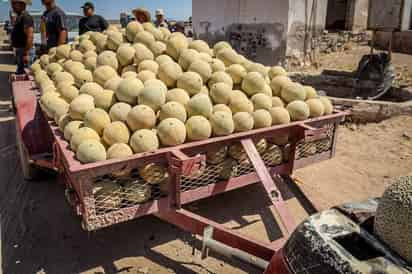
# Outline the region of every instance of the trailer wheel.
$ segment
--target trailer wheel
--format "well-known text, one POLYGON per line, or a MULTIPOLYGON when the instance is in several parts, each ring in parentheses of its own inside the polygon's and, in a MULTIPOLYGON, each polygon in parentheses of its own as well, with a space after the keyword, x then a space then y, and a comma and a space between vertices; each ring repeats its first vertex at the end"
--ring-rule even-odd
POLYGON ((24 179, 30 181, 36 180, 40 175, 40 171, 30 163, 29 157, 26 149, 21 138, 20 134, 16 133, 16 143, 18 150, 19 157, 24 179))

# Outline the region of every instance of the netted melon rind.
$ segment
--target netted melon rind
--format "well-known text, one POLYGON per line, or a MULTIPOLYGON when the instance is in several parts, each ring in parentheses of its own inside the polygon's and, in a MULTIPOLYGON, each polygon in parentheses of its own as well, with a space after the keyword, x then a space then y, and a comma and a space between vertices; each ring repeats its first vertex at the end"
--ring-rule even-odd
POLYGON ((94 130, 101 136, 102 136, 104 128, 110 124, 111 122, 109 115, 104 110, 97 108, 96 108, 87 112, 84 117, 84 125, 94 130))
POLYGON ((105 143, 109 146, 111 146, 117 143, 121 143, 128 144, 129 142, 130 137, 130 133, 128 128, 125 123, 118 121, 110 123, 104 128, 103 133, 103 139, 105 143))
POLYGON ((168 118, 175 118, 185 123, 187 118, 187 115, 185 107, 181 104, 177 102, 168 102, 161 107, 159 113, 159 120, 162 121, 168 118))
POLYGON ((86 140, 81 143, 78 147, 76 154, 76 158, 82 163, 92 163, 100 161, 106 160, 107 156, 105 148, 99 141, 95 140, 86 140))
POLYGON ((186 106, 189 117, 201 115, 199 116, 203 116, 207 118, 211 116, 213 112, 213 105, 210 99, 207 95, 203 94, 197 94, 190 99, 186 106))
POLYGON ((109 148, 107 151, 107 159, 124 159, 129 157, 133 155, 133 152, 129 145, 128 145, 124 143, 116 143, 109 147, 109 148))
POLYGON ((72 133, 72 135, 70 141, 70 146, 71 150, 76 151, 81 143, 87 140, 95 140, 100 142, 100 137, 97 132, 90 128, 86 127, 82 127, 77 129, 72 133))
POLYGON ((209 139, 212 134, 212 128, 209 122, 205 117, 201 116, 192 116, 187 120, 186 125, 187 136, 188 140, 193 141, 197 141, 209 139))
POLYGON ((226 136, 231 134, 234 132, 235 128, 234 122, 231 114, 227 112, 218 111, 218 112, 213 113, 210 118, 210 122, 212 126, 213 135, 218 136, 226 136))
POLYGON ((127 116, 127 123, 131 130, 134 131, 142 129, 153 129, 156 124, 156 115, 152 108, 148 106, 144 105, 140 105, 133 107, 129 112, 127 116))
POLYGON ((128 113, 129 113, 132 108, 129 104, 121 102, 117 103, 116 103, 110 108, 109 115, 110 117, 113 122, 117 121, 126 122, 128 113))
POLYGON ((269 111, 262 109, 261 109, 254 111, 252 114, 252 116, 254 120, 254 127, 255 129, 264 128, 270 127, 272 124, 272 118, 270 113, 269 112, 269 111))
POLYGON ((243 132, 251 130, 254 128, 254 121, 253 117, 250 113, 246 112, 239 112, 235 114, 234 113, 233 118, 235 128, 235 132, 243 132))
POLYGON ((300 121, 308 119, 310 115, 310 110, 308 106, 305 102, 296 100, 298 101, 294 101, 288 104, 286 108, 288 111, 290 115, 292 121, 300 121))
POLYGON ((157 127, 157 132, 160 142, 165 146, 174 146, 179 145, 184 143, 186 138, 186 128, 184 123, 179 120, 175 118, 169 118, 160 122, 158 126, 157 127))
POLYGON ((147 129, 140 129, 142 130, 138 130, 131 136, 130 141, 130 145, 135 153, 151 152, 157 150, 159 147, 159 141, 155 131, 154 133, 154 131, 147 129))

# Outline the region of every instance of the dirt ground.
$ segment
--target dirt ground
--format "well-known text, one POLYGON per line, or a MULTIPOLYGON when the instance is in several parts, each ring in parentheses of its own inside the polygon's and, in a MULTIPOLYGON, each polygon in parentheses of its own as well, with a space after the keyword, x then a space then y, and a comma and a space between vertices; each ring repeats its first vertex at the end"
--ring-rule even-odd
MULTIPOLYGON (((7 79, 12 66, 0 66, 0 173, 1 179, 0 192, 1 261, 3 273, 7 274, 36 273, 84 273, 91 274, 116 273, 260 273, 259 270, 244 264, 227 260, 215 254, 203 261, 199 259, 199 251, 192 257, 192 243, 199 248, 199 241, 194 241, 190 235, 154 217, 146 217, 92 233, 86 233, 81 230, 79 221, 65 201, 62 185, 52 176, 40 182, 34 183, 25 182, 22 177, 18 159, 15 141, 15 130, 13 114, 9 111, 11 99, 7 79)), ((396 117, 378 124, 358 125, 344 125, 340 128, 337 154, 334 159, 299 170, 294 174, 307 196, 318 206, 323 209, 348 201, 360 201, 372 196, 379 196, 392 178, 412 172, 412 117, 396 117)), ((189 206, 191 210, 227 225, 250 236, 264 240, 276 240, 277 227, 268 208, 269 201, 265 198, 265 193, 258 184, 243 189, 198 202, 189 206)), ((10 64, 10 54, 0 52, 0 64, 10 64)), ((305 216, 299 208, 292 206, 298 222, 305 216)), ((412 57, 408 56, 408 63, 412 65, 412 57)))

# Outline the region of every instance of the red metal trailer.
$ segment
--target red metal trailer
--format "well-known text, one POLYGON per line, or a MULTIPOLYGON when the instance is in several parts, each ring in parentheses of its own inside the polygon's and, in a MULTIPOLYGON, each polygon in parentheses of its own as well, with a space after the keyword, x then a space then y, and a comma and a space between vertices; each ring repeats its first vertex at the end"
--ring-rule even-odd
POLYGON ((124 160, 112 160, 89 164, 82 164, 76 160, 73 152, 68 149, 68 145, 55 123, 46 119, 39 106, 38 101, 39 92, 30 76, 18 79, 14 76, 11 81, 16 117, 18 142, 24 174, 28 178, 32 177, 36 166, 56 170, 66 189, 66 198, 81 218, 83 230, 92 231, 151 214, 194 234, 202 235, 209 240, 205 245, 204 256, 208 247, 223 250, 239 258, 253 262, 263 267, 273 258, 277 265, 275 273, 287 273, 287 266, 282 259, 282 253, 275 253, 280 249, 290 233, 294 231, 296 224, 283 199, 289 187, 279 176, 290 176, 294 170, 314 163, 332 158, 335 152, 338 125, 348 113, 336 111, 331 115, 309 120, 222 137, 211 138, 204 141, 188 143, 176 147, 162 148, 154 152, 138 154, 124 160), (202 199, 257 183, 262 184, 274 206, 276 215, 284 236, 272 243, 264 243, 232 231, 222 225, 184 209, 183 205, 202 199), (241 161, 219 164, 209 164, 205 154, 236 144, 241 145, 248 157, 241 161), (139 177, 138 168, 149 163, 155 163, 166 168, 168 172, 168 183, 160 185, 147 183, 139 177), (94 191, 94 183, 107 182, 119 184, 119 188, 111 193, 100 195, 94 191), (270 139, 288 135, 287 143, 281 146, 269 145, 265 151, 259 151, 259 143, 263 139, 270 139), (223 180, 221 175, 223 170, 231 174, 223 180))

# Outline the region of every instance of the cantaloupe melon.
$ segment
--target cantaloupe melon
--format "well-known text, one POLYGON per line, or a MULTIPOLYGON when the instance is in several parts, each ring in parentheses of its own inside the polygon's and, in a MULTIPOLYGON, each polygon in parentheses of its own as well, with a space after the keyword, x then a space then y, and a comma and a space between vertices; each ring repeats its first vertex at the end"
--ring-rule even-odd
POLYGON ((85 65, 80 62, 76 62, 71 60, 67 60, 63 65, 64 70, 72 74, 76 71, 79 70, 85 69, 85 65))
POLYGON ((119 121, 115 121, 106 125, 103 130, 103 139, 105 143, 109 146, 111 146, 117 143, 121 143, 128 144, 129 142, 130 137, 130 133, 128 128, 125 123, 119 121))
POLYGON ((138 33, 145 30, 144 29, 143 26, 137 21, 131 21, 131 22, 127 24, 126 29, 126 37, 129 42, 133 42, 137 34, 138 33))
POLYGON ((310 117, 313 118, 319 117, 325 114, 325 109, 324 105, 320 99, 314 98, 306 101, 306 103, 308 106, 310 110, 310 117))
POLYGON ((101 136, 102 136, 104 128, 110 124, 111 120, 108 114, 104 110, 97 108, 96 108, 87 112, 84 116, 84 125, 92 129, 96 132, 101 136))
POLYGON ((175 89, 169 90, 166 95, 166 102, 177 102, 183 105, 184 106, 186 106, 190 99, 190 97, 188 93, 185 90, 177 88, 175 89))
POLYGON ((175 118, 168 118, 162 121, 161 121, 157 127, 157 132, 160 142, 165 146, 174 146, 179 145, 184 143, 186 138, 186 128, 184 123, 179 120, 175 118))
POLYGON ((83 61, 83 56, 82 52, 81 52, 77 50, 73 50, 72 52, 71 50, 70 56, 69 58, 74 61, 81 62, 83 61))
POLYGON ((72 133, 72 136, 70 140, 70 146, 71 150, 76 151, 81 143, 87 140, 95 140, 99 142, 100 142, 100 137, 93 129, 86 127, 82 127, 77 129, 72 133))
POLYGON ((268 78, 268 73, 270 69, 270 68, 263 65, 259 63, 251 62, 246 65, 245 66, 248 72, 256 72, 260 74, 265 79, 267 76, 268 78))
POLYGON ((63 115, 59 118, 57 125, 58 123, 58 126, 61 132, 64 132, 64 128, 73 120, 70 117, 70 116, 68 113, 63 115))
POLYGON ((87 94, 94 97, 97 94, 103 92, 103 88, 99 85, 98 84, 93 82, 91 82, 83 84, 79 90, 79 93, 82 94, 87 94))
POLYGON ((163 34, 163 40, 166 41, 168 40, 171 35, 171 33, 169 29, 165 27, 160 27, 158 28, 163 34))
POLYGON ((93 82, 93 75, 91 71, 84 69, 79 69, 81 70, 76 70, 72 72, 72 74, 75 80, 75 85, 79 88, 84 84, 86 83, 93 82))
POLYGON ((333 113, 333 105, 332 103, 327 97, 321 96, 320 99, 322 102, 324 106, 324 115, 329 115, 333 113))
POLYGON ((86 69, 92 71, 92 72, 96 69, 97 65, 97 58, 95 57, 90 57, 84 60, 84 64, 86 69))
POLYGON ((120 83, 124 78, 122 78, 118 76, 115 77, 107 81, 106 82, 103 87, 108 90, 116 91, 120 83))
POLYGON ((138 69, 137 71, 140 72, 146 70, 152 71, 153 73, 157 74, 159 69, 159 64, 153 60, 144 60, 139 64, 138 69))
POLYGON ((210 90, 210 95, 212 99, 215 104, 223 104, 228 105, 229 103, 232 91, 231 87, 227 84, 223 82, 220 82, 213 85, 210 90))
POLYGON ((135 153, 151 152, 157 150, 159 147, 159 141, 155 131, 154 131, 147 129, 140 129, 142 130, 138 130, 131 136, 130 141, 130 145, 135 153))
POLYGON ((301 84, 293 82, 289 83, 284 86, 283 87, 281 91, 281 98, 287 103, 289 103, 296 100, 304 101, 306 98, 306 94, 305 90, 301 84))
POLYGON ((96 57, 97 59, 97 53, 95 51, 91 50, 90 51, 86 51, 83 55, 83 58, 84 60, 91 57, 96 57))
POLYGON ((56 54, 57 60, 64 59, 69 59, 70 57, 70 55, 71 49, 69 44, 64 44, 59 46, 58 46, 56 50, 56 54))
POLYGON ((212 134, 212 128, 209 121, 204 117, 202 116, 192 116, 187 120, 186 125, 187 138, 191 141, 198 141, 208 139, 212 134))
POLYGON ((125 79, 128 78, 137 78, 137 73, 133 71, 129 71, 122 73, 121 78, 125 79))
POLYGON ((304 86, 304 87, 306 94, 306 100, 316 98, 320 97, 319 96, 317 93, 317 92, 313 87, 309 86, 304 86))
POLYGON ((90 51, 95 51, 96 47, 92 41, 90 40, 85 39, 85 40, 80 41, 79 46, 79 50, 83 53, 90 51))
POLYGON ((150 87, 155 88, 160 90, 164 93, 168 92, 166 91, 168 90, 166 85, 160 80, 156 79, 153 79, 145 82, 145 87, 150 87))
POLYGON ((95 108, 94 99, 93 97, 87 94, 81 94, 73 100, 70 104, 69 111, 70 117, 74 120, 83 120, 85 114, 89 111, 95 108))
POLYGON ((88 163, 92 163, 105 160, 107 159, 107 156, 105 148, 98 140, 85 140, 79 145, 76 153, 76 157, 80 162, 84 164, 88 163))
POLYGON ((64 128, 64 136, 65 140, 70 141, 72 137, 74 132, 78 129, 84 126, 83 122, 82 121, 78 121, 74 120, 75 121, 70 121, 64 128))
POLYGON ((57 122, 60 117, 65 114, 68 113, 69 108, 69 104, 66 101, 59 97, 51 97, 49 101, 48 99, 44 104, 45 109, 46 107, 46 112, 49 118, 53 119, 57 122))
POLYGON ((161 183, 168 176, 167 169, 163 166, 159 164, 155 163, 150 163, 139 168, 139 174, 142 179, 147 183, 152 185, 156 185, 161 183))
POLYGON ((232 111, 231 110, 227 105, 223 104, 216 104, 218 105, 214 105, 213 108, 213 113, 220 111, 228 112, 228 113, 232 114, 232 111))
POLYGON ((242 60, 237 52, 231 48, 224 48, 218 51, 216 55, 217 58, 224 62, 225 66, 227 66, 227 67, 233 64, 240 64, 242 60))
POLYGON ((117 50, 116 55, 119 63, 122 67, 127 66, 133 64, 134 60, 135 52, 135 48, 133 47, 129 44, 121 44, 117 50))
POLYGON ((144 85, 139 79, 135 78, 126 78, 121 81, 118 86, 116 92, 115 90, 116 97, 118 101, 127 103, 132 105, 136 105, 137 103, 137 99, 140 93, 144 89, 144 85))
POLYGON ((43 54, 40 58, 40 63, 43 69, 45 69, 48 64, 50 63, 50 59, 49 55, 45 54, 43 54))
POLYGON ((265 94, 261 93, 257 93, 251 97, 251 100, 254 105, 254 109, 256 110, 261 109, 270 110, 268 109, 272 108, 272 98, 269 96, 265 94))
POLYGON ((186 91, 192 96, 197 94, 201 92, 203 86, 203 82, 202 78, 198 73, 190 71, 186 72, 185 72, 178 78, 177 83, 177 87, 186 91))
POLYGON ((131 72, 137 72, 137 66, 133 64, 129 65, 128 65, 122 68, 121 73, 122 74, 130 71, 131 72))
POLYGON ((219 41, 221 42, 218 42, 214 45, 213 50, 215 55, 217 55, 217 53, 221 50, 225 48, 232 48, 232 47, 228 42, 224 41, 219 41))
POLYGON ((281 92, 284 87, 291 82, 293 82, 286 76, 277 76, 273 78, 272 79, 270 85, 271 88, 273 93, 273 96, 277 96, 279 97, 281 96, 281 92))
POLYGON ((272 99, 272 107, 284 107, 285 105, 281 98, 277 96, 273 96, 272 99))
POLYGON ((212 129, 213 135, 218 136, 224 136, 229 135, 233 133, 235 128, 233 119, 231 114, 227 112, 218 111, 218 112, 213 113, 210 118, 210 122, 212 126, 212 129))
POLYGON ((109 50, 116 51, 123 42, 124 44, 124 41, 122 33, 117 31, 108 31, 107 33, 107 37, 106 46, 109 50))
POLYGON ((411 229, 412 215, 412 176, 406 176, 394 179, 392 185, 387 188, 379 202, 375 217, 374 230, 376 235, 382 240, 394 251, 409 263, 412 263, 412 252, 411 248, 412 244, 412 233, 411 229))
POLYGON ((136 34, 134 41, 134 43, 140 43, 146 45, 147 47, 151 45, 150 44, 156 41, 154 35, 147 31, 141 31, 136 34))
POLYGON ((141 104, 148 106, 154 110, 154 111, 158 111, 162 105, 166 104, 166 97, 167 89, 164 89, 164 84, 151 84, 150 85, 151 81, 155 81, 158 82, 158 80, 157 80, 150 80, 145 82, 145 86, 139 94, 138 97, 138 103, 141 104))
POLYGON ((157 56, 155 59, 155 60, 160 66, 163 63, 173 61, 173 60, 170 56, 164 54, 157 56))
POLYGON ((177 102, 168 102, 161 107, 159 113, 159 120, 162 121, 168 118, 175 118, 183 122, 183 123, 186 122, 187 116, 186 110, 184 106, 181 104, 177 102))
POLYGON ((203 52, 202 52, 200 53, 199 54, 199 59, 204 61, 210 64, 211 63, 213 59, 211 55, 203 52))
POLYGON ((73 76, 69 73, 68 72, 60 71, 61 72, 54 73, 52 78, 56 83, 56 85, 61 82, 64 82, 74 84, 75 80, 73 76))
POLYGON ((259 110, 255 110, 252 114, 252 116, 254 120, 254 128, 256 129, 270 127, 272 124, 272 118, 270 113, 269 112, 269 111, 262 109, 257 109, 259 110))
POLYGON ((206 62, 201 60, 197 60, 190 64, 188 71, 196 72, 197 73, 202 77, 203 81, 203 83, 207 83, 210 78, 212 75, 212 69, 210 65, 206 62))
POLYGON ((250 96, 252 96, 257 93, 262 92, 265 88, 266 84, 265 80, 260 73, 256 72, 250 72, 243 78, 242 85, 242 90, 248 94, 250 96))
POLYGON ((186 49, 181 52, 178 62, 181 67, 184 71, 186 71, 192 63, 198 60, 199 60, 199 52, 193 49, 186 49))
POLYGON ((220 60, 216 58, 213 58, 210 64, 211 68, 212 68, 212 72, 223 71, 227 70, 226 69, 225 64, 220 60))
POLYGON ((108 160, 113 159, 125 159, 133 155, 133 152, 129 145, 124 143, 116 143, 109 147, 109 148, 107 151, 107 158, 108 160))
POLYGON ((154 60, 154 56, 153 54, 147 46, 141 43, 137 43, 133 45, 133 47, 135 50, 135 56, 134 61, 138 66, 142 61, 147 60, 154 60))
POLYGON ((233 64, 226 69, 226 71, 232 78, 234 84, 240 84, 245 76, 247 75, 247 71, 246 70, 242 65, 238 64, 233 64))
POLYGON ((156 115, 152 108, 148 106, 144 105, 139 105, 134 107, 129 111, 129 112, 126 120, 128 125, 132 131, 134 131, 142 129, 151 129, 155 127, 156 123, 156 115))
POLYGON ((155 57, 159 56, 165 53, 167 48, 166 44, 160 41, 154 41, 156 42, 152 42, 149 46, 149 48, 153 53, 155 57))
POLYGON ((121 102, 117 103, 116 103, 110 108, 109 115, 110 117, 113 122, 117 121, 126 122, 128 114, 132 108, 129 104, 121 102))
POLYGON ((211 88, 214 84, 222 82, 225 83, 230 86, 231 89, 233 89, 233 81, 230 75, 225 72, 221 71, 217 71, 212 74, 208 82, 208 87, 211 88))
POLYGON ((239 112, 235 114, 234 113, 233 118, 235 128, 235 132, 242 132, 252 130, 254 127, 254 121, 253 117, 250 113, 246 112, 239 112))
POLYGON ((270 78, 271 79, 272 79, 278 76, 287 76, 287 72, 286 71, 283 67, 279 66, 274 66, 270 68, 268 75, 270 78))
POLYGON ((238 94, 235 96, 231 95, 233 96, 230 98, 229 106, 232 111, 234 114, 238 112, 246 112, 251 113, 254 111, 254 107, 253 104, 248 98, 243 95, 238 94))
POLYGON ((105 83, 110 80, 119 76, 115 70, 110 66, 104 65, 96 68, 93 73, 93 80, 101 86, 105 86, 105 83))
POLYGON ((175 62, 168 62, 160 65, 159 68, 157 76, 162 81, 168 86, 166 87, 172 88, 176 87, 177 80, 182 76, 183 72, 180 66, 175 62))
POLYGON ((272 125, 277 125, 286 124, 290 123, 291 119, 288 111, 283 107, 274 107, 268 110, 272 118, 272 125))
POLYGON ((290 115, 292 121, 299 121, 308 119, 310 115, 310 110, 307 104, 303 101, 302 101, 297 100, 292 102, 287 105, 287 109, 290 115))
POLYGON ((188 42, 186 38, 187 37, 181 36, 173 36, 175 37, 171 37, 166 43, 167 46, 166 53, 176 61, 178 61, 181 53, 184 50, 188 48, 188 42))
POLYGON ((51 63, 49 64, 48 64, 46 68, 47 74, 51 77, 53 74, 58 72, 63 71, 63 67, 60 64, 56 63, 51 63))
POLYGON ((79 91, 75 86, 71 85, 66 85, 68 86, 62 86, 65 87, 60 90, 59 91, 63 99, 69 103, 71 103, 75 98, 79 96, 79 91))
POLYGON ((193 116, 197 116, 199 115, 208 118, 212 115, 213 111, 213 107, 212 103, 210 99, 207 95, 203 94, 197 94, 190 99, 186 106, 189 117, 193 116))
POLYGON ((142 83, 144 83, 149 80, 156 79, 156 74, 149 70, 145 70, 138 72, 136 78, 142 81, 142 83))
POLYGON ((196 50, 197 52, 204 53, 208 53, 206 54, 211 55, 211 50, 209 46, 205 41, 201 40, 194 40, 189 43, 189 48, 192 49, 196 50))
POLYGON ((206 154, 206 159, 207 163, 216 165, 224 162, 227 156, 228 151, 228 147, 225 146, 218 149, 208 150, 206 154))

